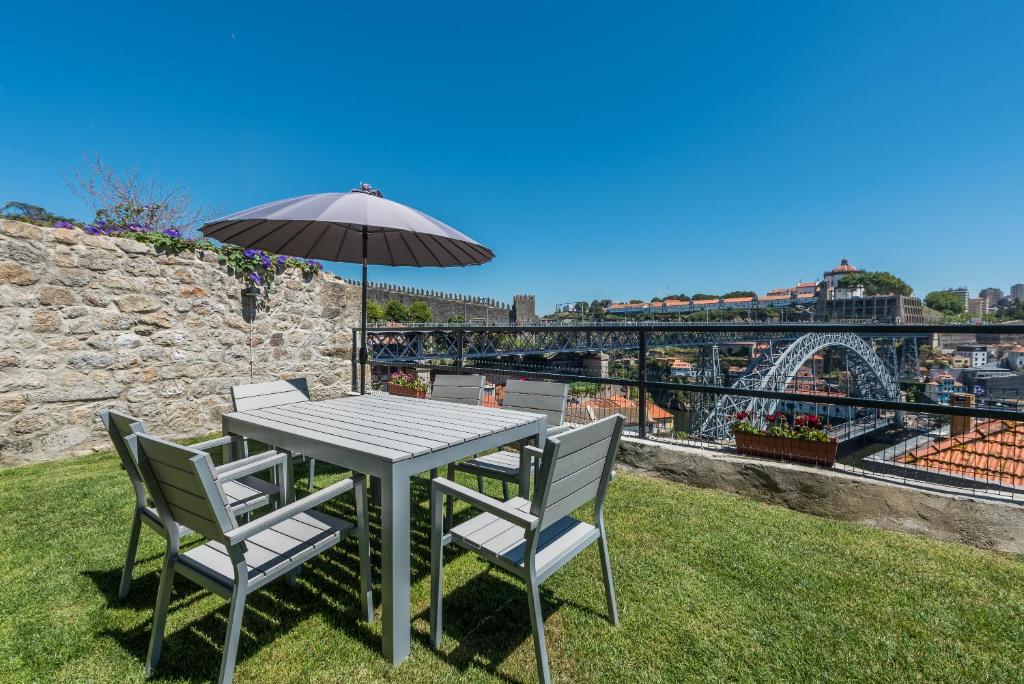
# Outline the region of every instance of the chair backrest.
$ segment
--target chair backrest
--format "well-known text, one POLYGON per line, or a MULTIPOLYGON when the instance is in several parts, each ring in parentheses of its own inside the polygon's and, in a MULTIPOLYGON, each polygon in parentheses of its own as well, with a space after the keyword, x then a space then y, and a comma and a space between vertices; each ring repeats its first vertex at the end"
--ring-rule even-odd
POLYGON ((482 402, 485 377, 479 374, 465 375, 449 374, 451 375, 439 375, 435 376, 431 391, 430 398, 449 402, 473 405, 478 405, 482 402))
POLYGON ((145 434, 145 428, 140 419, 114 410, 102 410, 98 414, 105 427, 124 468, 130 479, 136 494, 137 505, 146 506, 146 494, 138 462, 137 444, 134 435, 139 434, 145 434))
POLYGON ((136 434, 140 471, 152 495, 164 526, 169 530, 176 530, 179 523, 213 540, 225 542, 225 533, 237 525, 224 503, 224 493, 216 479, 212 458, 206 453, 144 434, 136 434))
POLYGON ((511 379, 506 382, 504 396, 502 400, 502 408, 545 414, 548 418, 548 427, 560 425, 564 422, 568 392, 568 384, 562 383, 516 380, 511 379))
MULTIPOLYGON (((625 420, 622 415, 615 415, 582 427, 562 433, 546 441, 530 513, 540 518, 539 530, 547 527, 592 500, 596 499, 597 513, 601 512, 608 482, 625 420)), ((525 447, 537 452, 535 447, 525 447)))
POLYGON ((231 388, 232 399, 235 411, 242 411, 286 405, 311 400, 306 379, 303 377, 286 380, 281 380, 259 383, 238 385, 231 388))

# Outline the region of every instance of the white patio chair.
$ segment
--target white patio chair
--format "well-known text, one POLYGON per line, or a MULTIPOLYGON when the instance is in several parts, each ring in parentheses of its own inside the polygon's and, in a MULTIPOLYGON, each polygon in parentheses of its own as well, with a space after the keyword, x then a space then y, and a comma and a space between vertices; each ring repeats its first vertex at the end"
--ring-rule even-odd
MULTIPOLYGON (((568 385, 564 383, 530 381, 510 379, 506 382, 502 408, 544 414, 548 419, 547 437, 550 437, 569 429, 564 423, 568 393, 568 385)), ((457 470, 476 475, 479 492, 483 490, 483 478, 489 478, 501 481, 505 500, 510 499, 509 484, 520 480, 520 454, 510 450, 503 450, 463 462, 449 465, 447 478, 454 481, 457 470)), ((530 462, 531 479, 536 464, 530 462)), ((529 495, 520 491, 519 496, 529 495)))
MULTIPOLYGON (((167 539, 169 535, 162 522, 146 489, 139 469, 137 449, 134 435, 147 433, 143 423, 137 418, 112 410, 103 410, 98 414, 106 429, 134 489, 136 503, 118 595, 119 600, 125 600, 129 594, 142 523, 167 539)), ((270 451, 242 459, 233 461, 215 469, 215 475, 221 483, 228 509, 235 515, 245 515, 254 510, 283 501, 283 485, 275 485, 256 477, 252 473, 276 469, 283 475, 286 456, 270 451)), ((231 448, 232 438, 222 437, 195 444, 193 448, 206 450, 218 447, 231 448)), ((177 530, 179 538, 192 533, 186 526, 177 530)), ((287 483, 287 477, 279 477, 279 483, 287 483)))
POLYGON ((365 480, 361 475, 337 483, 240 526, 223 501, 223 488, 208 453, 144 435, 137 435, 140 471, 152 494, 162 522, 170 534, 161 574, 145 668, 147 678, 158 664, 174 578, 178 573, 230 601, 226 638, 218 682, 227 683, 232 679, 240 636, 241 623, 248 594, 285 575, 291 584, 301 565, 355 533, 359 541, 362 616, 372 623, 373 611, 365 480), (356 524, 311 509, 349 491, 355 491, 356 524), (182 551, 177 530, 183 524, 207 538, 207 543, 182 551))
MULTIPOLYGON (((310 400, 310 396, 306 377, 233 386, 231 390, 232 400, 235 411, 242 411, 287 405, 310 400)), ((308 477, 307 481, 309 493, 314 491, 314 482, 316 461, 312 458, 307 458, 300 454, 292 454, 293 463, 308 460, 308 477)))
MULTIPOLYGON (((546 441, 532 501, 521 497, 502 502, 444 478, 431 481, 431 581, 430 640, 435 649, 440 647, 442 620, 443 548, 449 544, 455 544, 475 553, 495 565, 523 579, 526 586, 540 682, 547 684, 550 680, 539 591, 540 584, 592 543, 599 542, 609 619, 616 626, 618 617, 606 537, 603 509, 609 479, 624 421, 624 416, 615 415, 587 426, 564 432, 546 441), (461 499, 483 512, 445 532, 443 500, 445 496, 461 499), (570 514, 591 500, 595 501, 595 526, 578 520, 570 514)), ((540 449, 525 447, 536 456, 541 456, 540 449)))

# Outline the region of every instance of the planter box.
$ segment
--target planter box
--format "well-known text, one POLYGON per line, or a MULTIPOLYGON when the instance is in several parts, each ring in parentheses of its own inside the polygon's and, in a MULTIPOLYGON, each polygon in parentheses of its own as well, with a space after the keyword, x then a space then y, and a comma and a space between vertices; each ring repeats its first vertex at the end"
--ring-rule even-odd
POLYGON ((832 467, 835 463, 838 446, 838 442, 834 438, 827 442, 819 442, 757 434, 738 432, 734 434, 737 449, 740 453, 827 467, 832 467))
POLYGON ((417 390, 419 389, 395 385, 389 382, 388 385, 388 392, 393 395, 400 396, 404 396, 418 398, 425 398, 427 393, 426 389, 417 390))

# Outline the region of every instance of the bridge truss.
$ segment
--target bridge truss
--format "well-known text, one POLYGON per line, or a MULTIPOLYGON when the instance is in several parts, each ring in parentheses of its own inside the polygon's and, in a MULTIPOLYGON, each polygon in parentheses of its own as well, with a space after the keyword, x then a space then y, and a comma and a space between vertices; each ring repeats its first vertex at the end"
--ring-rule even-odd
MULTIPOLYGON (((794 340, 773 340, 766 343, 760 354, 753 358, 745 373, 730 386, 739 388, 766 391, 786 392, 800 370, 816 354, 824 350, 835 349, 843 353, 846 359, 846 365, 854 384, 851 394, 859 397, 896 400, 899 395, 898 379, 900 372, 895 340, 873 341, 852 333, 807 333, 794 340)), ((694 424, 699 425, 697 433, 709 439, 724 439, 730 435, 730 426, 738 412, 744 411, 763 426, 765 416, 778 410, 779 399, 730 395, 720 395, 716 402, 699 412, 694 424)), ((813 394, 807 399, 813 402, 813 394)))

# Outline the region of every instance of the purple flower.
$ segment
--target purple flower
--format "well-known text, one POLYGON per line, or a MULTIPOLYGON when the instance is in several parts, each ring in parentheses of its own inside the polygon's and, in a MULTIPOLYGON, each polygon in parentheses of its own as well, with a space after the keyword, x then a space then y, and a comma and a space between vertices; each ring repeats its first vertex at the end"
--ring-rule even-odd
POLYGON ((59 228, 73 228, 74 226, 71 222, 61 220, 54 223, 54 227, 59 228))
POLYGON ((276 262, 277 266, 285 266, 287 262, 287 257, 283 255, 279 255, 281 256, 278 256, 276 262))
POLYGON ((262 285, 262 279, 258 273, 252 272, 247 276, 254 285, 262 285))
POLYGON ((84 231, 91 235, 99 235, 103 233, 103 229, 99 226, 90 224, 83 227, 84 231))
POLYGON ((162 231, 163 235, 173 238, 181 238, 181 234, 179 230, 173 228, 169 228, 162 231))
POLYGON ((308 268, 316 269, 319 270, 323 268, 322 263, 316 260, 306 259, 305 263, 308 268))
POLYGON ((259 250, 254 249, 248 248, 243 251, 243 257, 251 259, 257 258, 258 254, 259 254, 259 250))
POLYGON ((262 252, 259 257, 261 263, 264 268, 270 268, 271 264, 271 259, 268 253, 262 252))

